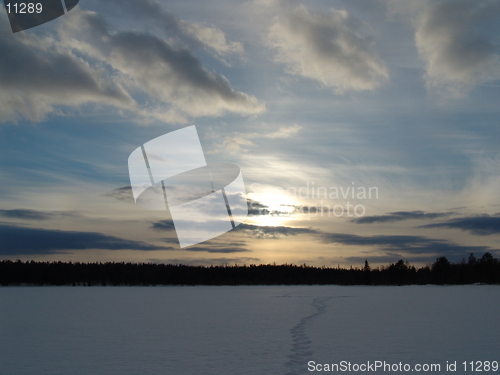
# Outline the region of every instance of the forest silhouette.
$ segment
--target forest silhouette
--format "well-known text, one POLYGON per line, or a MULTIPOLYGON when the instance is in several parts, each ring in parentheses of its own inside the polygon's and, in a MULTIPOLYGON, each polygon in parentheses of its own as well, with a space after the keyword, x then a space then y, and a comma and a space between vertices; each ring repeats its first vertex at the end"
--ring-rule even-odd
POLYGON ((0 262, 0 286, 21 285, 117 286, 180 285, 297 285, 301 284, 340 285, 413 285, 436 284, 443 285, 480 283, 489 284, 500 284, 500 261, 487 252, 480 258, 476 258, 473 254, 459 263, 452 263, 445 257, 438 257, 435 262, 418 269, 402 259, 390 265, 372 268, 367 259, 362 268, 318 267, 288 264, 199 266, 163 264, 111 262, 100 263, 16 261, 4 260, 0 262))

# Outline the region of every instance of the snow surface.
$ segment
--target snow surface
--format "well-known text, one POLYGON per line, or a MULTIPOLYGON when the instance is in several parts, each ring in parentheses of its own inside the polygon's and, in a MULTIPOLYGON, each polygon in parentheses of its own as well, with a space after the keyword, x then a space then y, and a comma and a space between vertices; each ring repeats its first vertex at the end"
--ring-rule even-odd
MULTIPOLYGON (((438 363, 442 365, 441 372, 425 372, 446 374, 445 361, 500 361, 500 286, 471 285, 465 286, 344 287, 338 286, 130 287, 0 287, 0 374, 67 375, 90 374, 177 374, 309 374, 307 363, 328 364, 349 361, 357 364, 384 360, 388 363, 438 363)), ((459 365, 455 373, 467 373, 459 365)))

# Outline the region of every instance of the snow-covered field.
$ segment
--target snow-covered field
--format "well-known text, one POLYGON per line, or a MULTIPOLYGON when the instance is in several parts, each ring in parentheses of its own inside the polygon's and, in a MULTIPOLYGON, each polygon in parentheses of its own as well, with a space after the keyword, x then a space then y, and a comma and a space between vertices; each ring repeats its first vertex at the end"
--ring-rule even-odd
MULTIPOLYGON (((441 369, 421 373, 436 374, 454 373, 445 367, 457 361, 457 373, 476 373, 463 370, 463 361, 500 361, 500 286, 465 286, 350 287, 330 286, 144 287, 0 287, 0 374, 62 374, 66 375, 91 374, 246 374, 292 374, 313 373, 312 369, 329 370, 331 364, 351 363, 351 370, 372 370, 374 365, 412 365, 440 364, 441 369)), ((370 373, 402 373, 384 368, 370 373)), ((344 371, 356 375, 362 371, 344 371)))

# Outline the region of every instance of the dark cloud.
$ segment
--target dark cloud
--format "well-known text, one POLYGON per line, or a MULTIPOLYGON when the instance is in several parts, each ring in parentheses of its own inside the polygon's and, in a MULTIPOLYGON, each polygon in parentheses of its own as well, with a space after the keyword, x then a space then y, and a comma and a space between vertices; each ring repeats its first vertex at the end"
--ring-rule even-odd
POLYGON ((247 249, 247 242, 240 240, 229 240, 228 242, 224 242, 216 239, 212 239, 212 240, 186 248, 183 250, 197 252, 220 253, 227 253, 248 252, 252 251, 247 249))
POLYGON ((179 246, 179 242, 177 238, 162 238, 158 240, 160 240, 160 241, 170 244, 174 244, 178 246, 179 246))
POLYGON ((167 230, 171 230, 175 229, 175 226, 172 220, 163 220, 159 221, 151 223, 151 229, 162 231, 167 230))
POLYGON ((54 211, 41 211, 29 209, 0 209, 0 217, 3 217, 11 219, 28 220, 40 221, 53 219, 58 218, 76 216, 80 216, 74 212, 54 211))
MULTIPOLYGON (((181 249, 178 242, 177 238, 165 238, 160 240, 162 241, 176 246, 166 248, 165 250, 172 250, 194 252, 221 253, 229 253, 248 252, 252 252, 246 248, 247 246, 246 242, 242 241, 233 240, 228 242, 224 242, 213 239, 205 242, 181 249)), ((168 222, 166 225, 168 226, 168 222)))
MULTIPOLYGON (((282 226, 261 226, 242 223, 230 232, 239 233, 243 233, 255 238, 262 239, 276 239, 288 236, 292 236, 302 234, 317 234, 322 232, 309 228, 298 228, 282 226)), ((162 220, 151 223, 151 229, 160 231, 167 230, 171 230, 176 229, 172 220, 162 220)), ((227 244, 223 244, 222 251, 210 251, 213 252, 234 252, 235 246, 242 251, 249 251, 243 248, 247 244, 242 241, 239 242, 231 241, 231 247, 227 247, 227 244)), ((191 247, 184 250, 193 251, 207 251, 205 246, 219 246, 217 243, 211 241, 204 243, 203 247, 198 246, 195 250, 191 247)), ((171 239, 164 239, 167 241, 171 241, 171 239)))
POLYGON ((378 248, 378 250, 393 252, 400 252, 408 254, 417 254, 430 253, 444 255, 458 255, 462 256, 467 253, 474 252, 483 252, 490 251, 489 246, 463 246, 454 244, 444 240, 434 239, 423 236, 393 235, 381 235, 363 236, 350 234, 332 233, 322 233, 322 241, 325 243, 337 243, 349 246, 373 246, 378 248))
MULTIPOLYGON (((289 211, 271 210, 269 206, 255 200, 247 199, 248 205, 248 216, 290 216, 291 213, 289 211)), ((280 205, 280 207, 293 207, 295 210, 295 206, 287 205, 280 205)))
POLYGON ((445 222, 425 225, 419 228, 440 228, 444 227, 466 231, 472 234, 482 236, 487 236, 496 234, 500 234, 500 216, 480 215, 482 216, 478 216, 459 218, 450 220, 445 222))
POLYGON ((197 252, 220 253, 233 253, 246 252, 250 252, 252 251, 241 247, 229 245, 225 245, 227 246, 208 247, 210 246, 193 246, 183 249, 184 251, 197 252))
POLYGON ((94 249, 113 250, 140 250, 147 251, 165 249, 162 247, 151 245, 144 242, 124 239, 95 232, 81 232, 22 227, 10 225, 0 225, 0 254, 5 255, 44 254, 60 253, 65 251, 76 250, 94 249))
POLYGON ((281 204, 280 207, 283 207, 283 210, 276 209, 274 210, 270 210, 270 207, 260 202, 252 200, 248 200, 248 216, 268 216, 266 215, 274 216, 288 216, 302 214, 317 214, 321 212, 326 213, 331 213, 336 211, 327 205, 319 204, 316 206, 311 206, 293 205, 281 204))
MULTIPOLYGON (((178 220, 177 223, 181 225, 189 225, 191 230, 200 230, 204 231, 207 230, 211 231, 219 232, 221 227, 220 228, 221 223, 227 224, 227 218, 219 221, 214 219, 213 221, 201 222, 197 222, 178 220)), ((150 228, 154 230, 163 232, 164 231, 170 231, 175 229, 175 225, 173 221, 169 219, 163 220, 152 222, 150 228)))
POLYGON ((368 216, 357 218, 351 221, 358 224, 367 224, 389 222, 409 220, 417 220, 430 219, 430 220, 448 216, 453 214, 452 212, 444 213, 426 213, 423 211, 401 211, 397 212, 391 212, 387 214, 383 215, 375 216, 368 216))
MULTIPOLYGON (((189 227, 191 231, 192 230, 209 231, 213 231, 213 233, 219 233, 221 229, 221 224, 225 229, 229 223, 227 216, 220 219, 213 217, 211 221, 210 219, 202 221, 180 220, 176 220, 177 225, 182 226, 185 228, 189 227)), ((155 222, 151 222, 150 228, 154 230, 161 231, 166 231, 170 230, 175 229, 175 224, 170 218, 165 220, 160 220, 155 222)), ((217 215, 219 212, 217 207, 211 207, 217 215)), ((203 218, 210 218, 210 215, 203 218)))
POLYGON ((248 215, 251 216, 257 216, 268 215, 271 213, 268 206, 260 202, 254 200, 248 199, 247 198, 248 208, 248 215))
MULTIPOLYGON (((208 241, 188 247, 181 249, 177 238, 163 238, 161 241, 175 246, 165 249, 168 250, 175 250, 193 252, 222 253, 252 252, 246 248, 247 246, 245 241, 232 240, 227 242, 222 242, 216 239, 212 239, 208 241)), ((159 231, 171 231, 175 230, 175 226, 172 220, 163 220, 151 223, 151 229, 159 231)), ((246 224, 240 224, 238 228, 246 224)))

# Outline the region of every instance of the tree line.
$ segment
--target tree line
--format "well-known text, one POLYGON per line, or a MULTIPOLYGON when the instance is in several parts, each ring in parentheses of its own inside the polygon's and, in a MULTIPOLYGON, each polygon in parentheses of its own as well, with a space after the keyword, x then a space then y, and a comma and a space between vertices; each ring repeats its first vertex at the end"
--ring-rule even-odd
POLYGON ((458 263, 452 263, 445 257, 439 257, 433 264, 417 268, 402 260, 386 266, 371 268, 367 259, 363 268, 318 267, 288 264, 200 266, 161 264, 113 262, 100 263, 16 261, 4 260, 0 262, 0 286, 17 285, 66 285, 99 286, 198 285, 291 285, 306 284, 359 285, 383 285, 470 284, 475 283, 500 284, 500 262, 489 253, 485 253, 480 259, 471 254, 468 259, 458 263))

